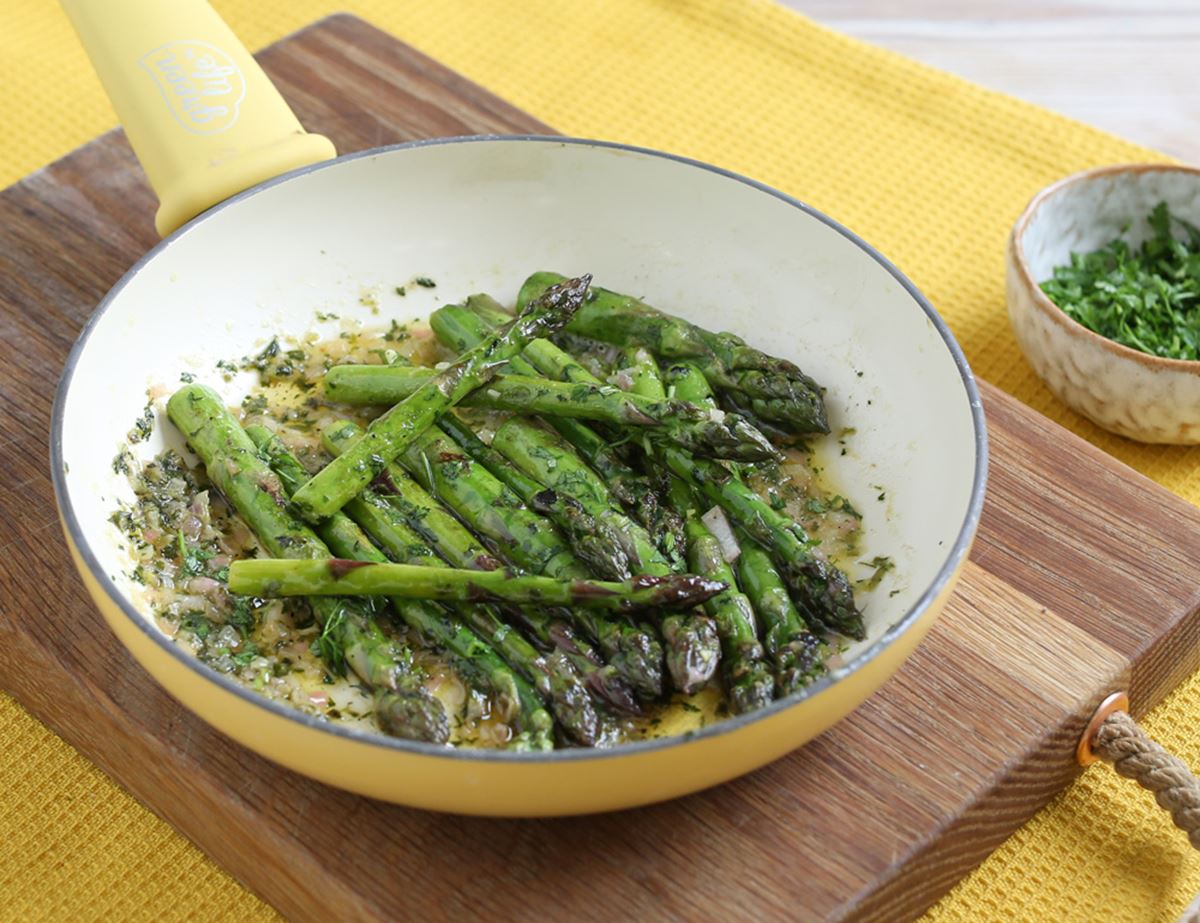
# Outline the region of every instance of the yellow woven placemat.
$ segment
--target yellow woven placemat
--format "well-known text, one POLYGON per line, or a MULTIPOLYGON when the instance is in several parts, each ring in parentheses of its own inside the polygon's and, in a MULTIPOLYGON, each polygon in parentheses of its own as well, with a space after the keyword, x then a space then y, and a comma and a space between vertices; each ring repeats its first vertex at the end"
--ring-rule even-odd
MULTIPOLYGON (((331 11, 357 12, 567 133, 632 142, 697 157, 759 178, 825 210, 877 245, 917 282, 947 319, 978 373, 1192 501, 1200 502, 1200 456, 1193 450, 1142 447, 1105 434, 1066 410, 1040 385, 1017 351, 1004 312, 1002 251, 1008 227, 1035 189, 1064 174, 1102 163, 1164 158, 1152 152, 829 31, 764 0, 226 0, 215 4, 248 45, 256 48, 331 11)), ((252 920, 273 918, 272 912, 7 698, 0 698, 0 919, 252 920)), ((929 913, 929 921, 1173 921, 1200 887, 1200 861, 1145 794, 1101 766, 1086 773, 929 913)), ((58 6, 42 0, 7 0, 0 12, 0 147, 0 184, 4 186, 111 127, 116 122, 58 6)), ((1200 678, 1193 678, 1146 720, 1151 733, 1193 765, 1200 764, 1200 678)))

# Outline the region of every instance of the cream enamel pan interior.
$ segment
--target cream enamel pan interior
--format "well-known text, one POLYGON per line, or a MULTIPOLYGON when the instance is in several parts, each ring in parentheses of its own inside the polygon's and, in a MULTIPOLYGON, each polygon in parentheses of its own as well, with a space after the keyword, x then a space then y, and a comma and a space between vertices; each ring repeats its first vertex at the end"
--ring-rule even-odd
MULTIPOLYGON (((304 169, 235 197, 180 229, 137 264, 103 301, 72 352, 57 395, 51 440, 54 480, 66 535, 88 587, 110 625, 142 665, 179 701, 239 742, 292 769, 352 791, 409 805, 465 813, 532 816, 591 812, 647 803, 701 789, 754 769, 806 742, 851 711, 893 673, 937 618, 967 553, 978 522, 986 471, 986 435, 978 395, 966 362, 945 326, 915 288, 874 250, 832 220, 766 187, 698 163, 629 147, 554 138, 472 138, 422 143, 377 150, 304 169), (332 312, 373 325, 425 315, 439 304, 481 290, 511 301, 526 273, 543 268, 571 274, 591 271, 597 281, 796 361, 827 387, 832 426, 855 428, 846 456, 825 453, 834 482, 867 517, 863 558, 885 553, 896 560, 896 579, 863 598, 870 637, 846 652, 842 667, 804 692, 756 714, 722 722, 689 737, 627 745, 610 751, 568 751, 539 755, 458 751, 346 731, 267 702, 199 663, 165 638, 132 602, 127 562, 108 518, 129 487, 110 462, 151 394, 167 393, 186 371, 238 402, 249 385, 243 377, 224 384, 214 364, 250 353, 273 337, 322 329, 315 312, 332 312), (419 274, 433 277, 438 286, 397 297, 393 286, 419 274)), ((145 457, 178 440, 158 398, 155 436, 137 449, 145 457)))

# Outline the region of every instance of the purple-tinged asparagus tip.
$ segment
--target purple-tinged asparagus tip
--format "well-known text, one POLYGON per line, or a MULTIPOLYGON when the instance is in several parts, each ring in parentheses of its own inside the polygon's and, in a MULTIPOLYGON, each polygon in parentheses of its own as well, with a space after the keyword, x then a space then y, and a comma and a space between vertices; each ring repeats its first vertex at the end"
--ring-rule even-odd
POLYGON ((585 274, 579 277, 566 280, 550 287, 530 303, 526 310, 513 323, 522 325, 523 338, 530 339, 546 336, 564 327, 583 304, 592 280, 591 274, 585 274))
POLYGON ((730 588, 725 582, 691 574, 662 576, 639 575, 632 578, 631 585, 634 590, 647 589, 654 589, 654 597, 651 606, 656 608, 673 609, 691 608, 730 588))

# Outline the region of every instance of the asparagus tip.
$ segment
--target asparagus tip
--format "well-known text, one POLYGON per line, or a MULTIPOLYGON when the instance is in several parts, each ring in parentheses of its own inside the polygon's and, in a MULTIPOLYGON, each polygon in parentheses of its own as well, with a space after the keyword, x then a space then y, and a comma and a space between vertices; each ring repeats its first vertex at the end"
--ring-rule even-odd
POLYGON ((652 607, 667 609, 684 609, 694 607, 729 588, 728 583, 693 574, 674 574, 663 576, 643 575, 632 577, 631 583, 633 590, 654 589, 652 607))
POLYGON ((721 652, 715 622, 706 616, 697 615, 689 617, 675 615, 663 621, 662 628, 663 639, 666 646, 666 663, 674 688, 680 692, 690 694, 705 686, 714 676, 720 661, 721 652))
POLYGON ((375 696, 375 713, 379 725, 388 735, 440 744, 448 743, 450 731, 448 719, 440 702, 424 691, 403 691, 381 690, 375 696))
POLYGON ((765 707, 773 701, 775 681, 763 663, 757 662, 740 677, 729 683, 729 702, 731 710, 734 714, 744 714, 765 707))

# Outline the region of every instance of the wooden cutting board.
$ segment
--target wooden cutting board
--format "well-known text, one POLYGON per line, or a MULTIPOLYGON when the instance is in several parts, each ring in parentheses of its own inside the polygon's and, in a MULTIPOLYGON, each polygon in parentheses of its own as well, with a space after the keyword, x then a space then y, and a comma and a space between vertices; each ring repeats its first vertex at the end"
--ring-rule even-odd
MULTIPOLYGON (((891 681, 855 714, 799 752, 730 785, 656 807, 606 816, 547 821, 476 820, 413 811, 338 792, 278 768, 217 734, 164 694, 125 652, 89 602, 70 562, 58 527, 48 472, 47 445, 53 390, 68 350, 97 301, 154 242, 154 200, 121 134, 114 131, 0 193, 0 472, 0 686, 267 901, 296 920, 488 917, 558 919, 787 918, 897 921, 923 911, 1075 776, 1074 743, 1095 705, 1108 691, 1125 686, 1139 715, 1200 665, 1200 511, 984 383, 982 387, 991 435, 991 476, 981 531, 960 589, 924 644, 891 681)), ((331 137, 342 151, 438 135, 550 132, 549 128, 360 20, 336 15, 266 50, 260 59, 307 126, 331 137)))

